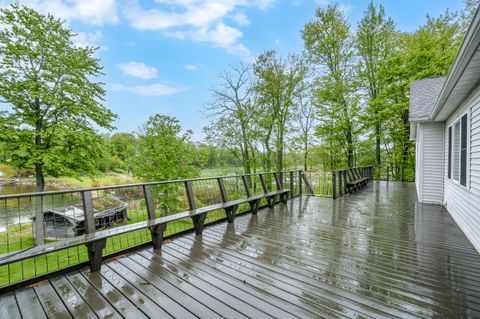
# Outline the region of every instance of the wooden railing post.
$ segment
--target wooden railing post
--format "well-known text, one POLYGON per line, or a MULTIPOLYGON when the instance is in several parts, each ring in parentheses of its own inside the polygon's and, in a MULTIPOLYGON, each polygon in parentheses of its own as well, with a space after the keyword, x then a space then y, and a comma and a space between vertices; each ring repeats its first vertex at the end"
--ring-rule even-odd
POLYGON ((303 193, 302 182, 303 178, 302 177, 303 172, 300 170, 298 173, 298 178, 299 190, 299 194, 301 197, 303 193))
POLYGON ((196 208, 196 204, 194 198, 193 191, 191 183, 191 181, 187 180, 189 181, 185 181, 185 184, 186 194, 190 210, 195 210, 196 208))
POLYGON ((293 198, 294 196, 294 174, 293 176, 294 172, 292 171, 290 171, 290 197, 293 198))
MULTIPOLYGON (((266 194, 269 192, 267 186, 265 179, 263 175, 264 174, 259 174, 259 176, 262 186, 264 193, 266 194)), ((273 208, 275 204, 275 195, 271 196, 266 197, 267 203, 269 207, 269 208, 273 208)))
POLYGON ((336 171, 332 171, 332 184, 333 190, 332 195, 333 199, 336 199, 337 198, 336 181, 336 171))
MULTIPOLYGON (((193 212, 196 210, 196 205, 193 192, 192 185, 190 180, 184 181, 185 185, 186 194, 190 210, 193 212)), ((196 234, 198 235, 202 234, 203 230, 204 223, 206 218, 206 213, 204 213, 199 215, 195 215, 191 217, 194 225, 194 229, 196 234)))
MULTIPOLYGON (((168 224, 165 223, 150 227, 150 231, 152 240, 152 245, 154 249, 160 249, 162 245, 165 231, 168 224)), ((156 218, 155 209, 150 185, 144 185, 143 188, 145 202, 148 215, 149 221, 154 221, 156 218)))
POLYGON ((93 202, 92 195, 91 191, 86 191, 82 193, 82 200, 84 217, 85 231, 87 234, 96 232, 95 231, 95 225, 93 209, 93 202))
POLYGON ((279 178, 278 174, 275 172, 273 173, 276 185, 277 190, 281 190, 283 188, 282 186, 282 182, 279 178))
MULTIPOLYGON (((234 205, 232 206, 224 207, 228 223, 232 223, 233 222, 238 208, 238 205, 234 205)), ((222 199, 222 202, 225 203, 229 201, 228 194, 225 187, 223 180, 223 178, 219 177, 221 178, 217 178, 217 181, 219 186, 222 199)))
POLYGON ((337 196, 341 196, 343 191, 343 175, 341 170, 339 171, 338 172, 338 178, 337 176, 339 184, 338 188, 338 192, 337 196))
POLYGON ((228 202, 228 195, 226 191, 224 183, 222 178, 217 178, 217 181, 219 186, 220 192, 222 199, 223 203, 228 202))
POLYGON ((265 179, 263 175, 264 174, 259 174, 259 177, 261 182, 262 188, 264 192, 264 193, 268 193, 268 190, 265 179))
MULTIPOLYGON (((100 270, 103 256, 103 250, 106 245, 106 239, 101 239, 86 244, 89 258, 90 269, 93 273, 100 270)), ((94 214, 93 204, 93 200, 91 191, 82 192, 82 199, 84 218, 85 231, 87 234, 91 234, 95 233, 96 229, 94 214)))
POLYGON ((36 210, 35 219, 35 230, 34 234, 35 238, 35 242, 38 246, 44 244, 45 233, 44 224, 43 201, 43 197, 42 195, 35 197, 35 212, 36 210))
POLYGON ((251 192, 249 182, 247 178, 247 176, 243 175, 242 176, 242 180, 244 185, 245 191, 247 197, 251 197, 251 192))
POLYGON ((153 220, 156 218, 152 195, 151 193, 151 189, 150 185, 144 185, 143 188, 145 203, 149 220, 153 220))

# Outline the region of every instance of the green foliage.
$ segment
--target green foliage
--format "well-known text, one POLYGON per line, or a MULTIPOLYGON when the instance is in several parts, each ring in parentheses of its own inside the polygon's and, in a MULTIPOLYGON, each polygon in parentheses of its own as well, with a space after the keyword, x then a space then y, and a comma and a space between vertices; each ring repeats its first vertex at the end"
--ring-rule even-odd
POLYGON ((150 117, 145 126, 143 131, 138 138, 138 152, 134 159, 133 173, 139 178, 145 181, 156 181, 171 180, 197 177, 199 174, 198 170, 193 166, 193 154, 192 149, 189 145, 190 141, 191 132, 189 131, 182 133, 182 128, 177 119, 166 115, 157 114, 150 117))
POLYGON ((101 154, 102 144, 101 139, 94 130, 94 126, 110 129, 115 115, 101 104, 104 94, 102 83, 91 81, 101 74, 102 67, 94 56, 96 49, 88 47, 82 48, 76 47, 72 41, 74 33, 65 27, 62 21, 50 15, 43 15, 32 9, 14 3, 10 8, 1 9, 0 22, 7 27, 0 31, 0 95, 9 107, 8 111, 2 114, 0 140, 5 142, 4 150, 8 153, 11 165, 18 167, 35 167, 37 179, 37 189, 44 190, 44 173, 56 175, 78 175, 82 173, 94 174, 97 169, 95 162, 101 154))
MULTIPOLYGON (((275 137, 277 158, 276 163, 277 165, 276 170, 280 171, 284 169, 284 158, 285 140, 288 133, 288 124, 291 120, 292 116, 293 105, 300 100, 306 87, 306 78, 308 70, 306 65, 301 57, 294 54, 290 54, 285 57, 278 56, 275 51, 267 51, 258 57, 253 66, 256 79, 254 88, 258 96, 257 102, 265 111, 260 114, 261 117, 260 122, 265 129, 268 138, 269 133, 273 131, 275 137)), ((268 165, 266 165, 265 169, 270 170, 268 165)), ((269 143, 268 139, 265 140, 269 143)))
POLYGON ((337 152, 341 147, 350 167, 354 165, 354 154, 356 138, 359 132, 358 116, 360 112, 359 97, 356 93, 358 85, 356 78, 354 63, 354 47, 349 25, 338 4, 333 4, 324 9, 317 9, 315 21, 307 23, 302 32, 302 36, 310 61, 319 66, 322 72, 317 76, 314 99, 313 103, 317 106, 320 123, 317 129, 318 134, 326 144, 331 146, 333 151, 337 152))
POLYGON ((382 5, 375 5, 371 1, 358 25, 355 44, 360 57, 359 70, 359 76, 362 87, 368 94, 368 103, 365 108, 365 116, 362 120, 366 129, 371 129, 373 133, 371 137, 375 140, 375 159, 368 164, 375 162, 377 166, 381 166, 381 151, 382 129, 384 122, 387 120, 381 116, 384 105, 384 101, 380 98, 385 86, 385 75, 381 72, 386 70, 385 64, 389 56, 394 52, 395 46, 395 26, 393 20, 385 17, 384 9, 382 5))

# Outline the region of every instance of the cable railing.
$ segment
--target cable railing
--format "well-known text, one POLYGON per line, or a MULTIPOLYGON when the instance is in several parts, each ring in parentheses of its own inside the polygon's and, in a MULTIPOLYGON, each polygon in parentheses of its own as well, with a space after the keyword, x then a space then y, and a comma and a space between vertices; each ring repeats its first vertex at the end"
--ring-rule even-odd
POLYGON ((277 200, 275 196, 261 197, 275 190, 289 190, 284 195, 292 198, 311 191, 315 184, 310 185, 303 171, 290 171, 247 174, 122 185, 113 186, 19 194, 0 196, 0 288, 23 282, 54 272, 86 263, 92 259, 92 245, 87 240, 110 230, 114 231, 131 227, 135 231, 122 232, 108 237, 100 249, 100 257, 117 254, 125 250, 151 242, 157 228, 150 227, 156 220, 170 218, 164 225, 160 239, 196 229, 198 220, 187 214, 181 218, 173 218, 187 212, 205 210, 203 223, 210 224, 226 219, 226 208, 221 205, 227 202, 239 202, 235 205, 235 212, 239 214, 252 211, 251 201, 241 199, 259 198, 255 208, 271 205, 270 200, 277 200), (85 245, 67 245, 78 238, 79 242, 85 240, 85 245), (56 251, 48 252, 52 245, 57 245, 56 251), (61 244, 65 243, 65 249, 57 249, 61 244), (147 226, 140 229, 134 228, 141 224, 147 226), (219 207, 208 211, 208 207, 219 207))

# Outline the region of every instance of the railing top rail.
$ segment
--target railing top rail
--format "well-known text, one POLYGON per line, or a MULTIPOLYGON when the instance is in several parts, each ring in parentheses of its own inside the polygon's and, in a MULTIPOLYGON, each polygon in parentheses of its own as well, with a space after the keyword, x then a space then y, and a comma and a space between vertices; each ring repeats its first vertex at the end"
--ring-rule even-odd
POLYGON ((78 193, 90 191, 96 191, 130 187, 141 187, 147 185, 163 185, 177 183, 183 183, 189 181, 197 181, 214 180, 220 178, 232 178, 246 176, 253 176, 261 174, 287 173, 292 172, 297 172, 302 170, 288 170, 286 171, 261 172, 246 174, 239 174, 222 176, 204 177, 188 179, 173 180, 150 182, 117 185, 96 187, 88 188, 82 188, 61 190, 53 191, 35 192, 15 194, 4 195, 0 195, 0 200, 15 199, 28 197, 32 197, 45 196, 66 194, 73 193, 78 193))

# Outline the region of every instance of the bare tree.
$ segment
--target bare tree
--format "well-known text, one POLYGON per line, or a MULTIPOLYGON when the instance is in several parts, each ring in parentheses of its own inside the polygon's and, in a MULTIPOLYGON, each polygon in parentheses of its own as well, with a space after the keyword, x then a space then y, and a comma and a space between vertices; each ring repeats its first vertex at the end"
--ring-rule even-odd
MULTIPOLYGON (((245 173, 251 173, 253 161, 251 157, 249 139, 251 136, 250 127, 252 119, 253 104, 252 101, 252 86, 251 81, 250 66, 242 63, 237 65, 231 65, 228 70, 222 71, 218 76, 221 82, 219 86, 211 89, 213 100, 205 108, 207 115, 213 118, 212 127, 215 127, 219 134, 232 138, 232 142, 230 146, 234 145, 239 148, 245 173), (232 127, 237 127, 235 134, 230 134, 232 127)), ((229 145, 227 141, 223 140, 224 144, 229 145)))

